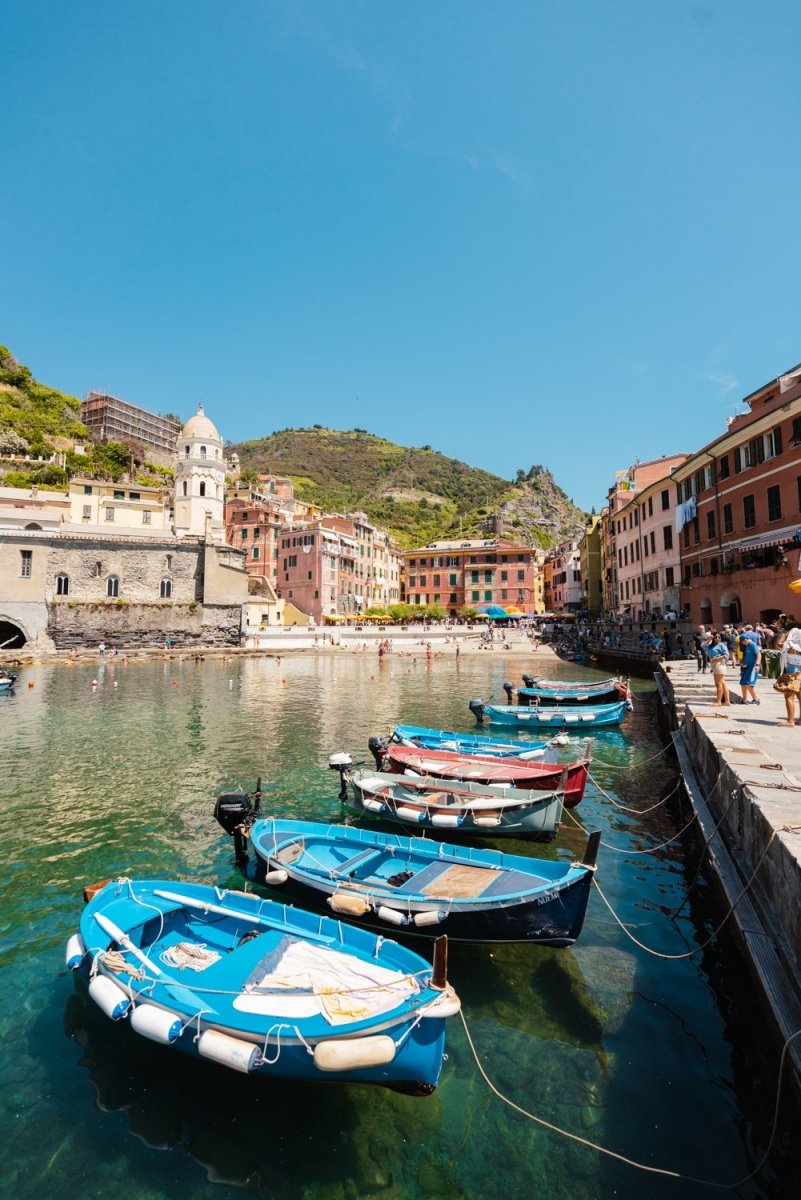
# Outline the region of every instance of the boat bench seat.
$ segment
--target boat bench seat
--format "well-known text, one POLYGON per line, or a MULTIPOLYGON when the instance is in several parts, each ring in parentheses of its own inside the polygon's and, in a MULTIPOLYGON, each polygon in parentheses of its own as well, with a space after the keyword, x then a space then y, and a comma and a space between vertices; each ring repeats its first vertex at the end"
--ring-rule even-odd
POLYGON ((523 872, 514 871, 503 873, 494 879, 481 893, 481 897, 490 897, 495 894, 504 894, 522 891, 528 891, 537 886, 548 882, 545 878, 523 872))
POLYGON ((398 892, 418 892, 431 883, 445 870, 454 864, 446 860, 438 860, 425 866, 397 889, 398 892))
POLYGON ((373 846, 369 846, 351 858, 340 864, 334 868, 337 874, 343 874, 351 872, 357 865, 363 865, 368 859, 382 857, 386 851, 382 848, 377 849, 373 846))

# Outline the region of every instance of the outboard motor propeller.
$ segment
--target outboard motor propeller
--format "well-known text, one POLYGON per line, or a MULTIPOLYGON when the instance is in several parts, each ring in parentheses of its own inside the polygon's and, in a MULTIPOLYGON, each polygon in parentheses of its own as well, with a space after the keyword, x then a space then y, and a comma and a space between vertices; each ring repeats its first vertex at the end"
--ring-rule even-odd
POLYGON ((485 707, 483 699, 474 699, 476 698, 470 700, 468 707, 475 717, 478 724, 483 726, 484 720, 484 709, 485 707))
POLYGON ((214 816, 225 832, 234 838, 235 858, 237 866, 247 862, 246 832, 252 820, 253 812, 248 793, 220 793, 215 804, 214 816))
POLYGON ((329 757, 328 765, 330 770, 338 770, 340 774, 341 785, 338 799, 344 804, 347 799, 347 777, 353 764, 352 756, 345 752, 339 752, 329 757))
POLYGON ((379 736, 371 736, 368 741, 368 747, 374 758, 377 770, 382 771, 386 770, 386 756, 388 748, 388 744, 387 739, 379 736))

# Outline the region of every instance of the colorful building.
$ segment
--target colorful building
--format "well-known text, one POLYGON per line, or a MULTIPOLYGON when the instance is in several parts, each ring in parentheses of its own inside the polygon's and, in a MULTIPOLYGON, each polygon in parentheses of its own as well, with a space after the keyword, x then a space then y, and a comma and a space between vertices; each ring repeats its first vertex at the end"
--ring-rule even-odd
POLYGON ((535 613, 537 562, 538 551, 535 547, 521 545, 502 537, 489 540, 455 541, 439 541, 404 553, 405 569, 405 598, 408 603, 419 605, 441 605, 452 616, 457 616, 463 607, 474 608, 489 604, 517 608, 526 613, 535 613))
POLYGON ((732 418, 723 434, 693 455, 674 473, 675 489, 674 527, 680 550, 682 604, 689 606, 694 621, 715 625, 729 620, 769 621, 793 608, 795 600, 787 585, 799 575, 799 552, 801 548, 801 364, 744 398, 748 411, 732 418))

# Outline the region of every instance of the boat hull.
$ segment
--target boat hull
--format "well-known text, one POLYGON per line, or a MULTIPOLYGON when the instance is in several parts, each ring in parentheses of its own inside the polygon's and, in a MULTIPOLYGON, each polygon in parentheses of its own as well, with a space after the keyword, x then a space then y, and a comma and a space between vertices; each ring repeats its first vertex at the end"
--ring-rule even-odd
MULTIPOLYGON (((313 911, 331 913, 331 896, 343 894, 362 898, 368 906, 363 912, 342 913, 345 919, 386 934, 389 919, 378 914, 390 906, 405 919, 396 932, 404 936, 430 938, 446 933, 450 941, 479 944, 517 941, 563 948, 574 943, 583 927, 592 880, 592 869, 580 864, 570 865, 532 860, 493 851, 481 851, 492 895, 464 899, 453 895, 435 898, 415 890, 412 881, 390 889, 385 872, 393 870, 419 847, 420 861, 415 863, 422 881, 432 868, 476 871, 475 851, 446 843, 432 853, 432 842, 364 829, 317 827, 337 838, 345 854, 361 846, 390 862, 381 878, 381 868, 369 863, 362 872, 354 871, 354 877, 334 870, 314 876, 304 871, 302 860, 286 866, 287 849, 299 838, 307 844, 316 831, 313 823, 264 820, 253 826, 251 842, 257 858, 251 874, 255 882, 313 911), (531 876, 523 883, 529 894, 512 895, 513 881, 519 876, 514 866, 533 867, 549 874, 535 894, 531 876), (507 864, 508 893, 497 895, 498 882, 492 878, 495 864, 507 864), (415 918, 424 913, 439 916, 437 923, 416 925, 415 918)), ((307 851, 313 863, 329 865, 319 837, 307 851)))
POLYGON ((592 706, 576 706, 568 708, 546 708, 512 705, 480 705, 480 713, 473 707, 474 713, 479 724, 503 725, 521 728, 530 728, 578 732, 593 728, 618 725, 623 722, 626 712, 625 701, 616 704, 592 706))

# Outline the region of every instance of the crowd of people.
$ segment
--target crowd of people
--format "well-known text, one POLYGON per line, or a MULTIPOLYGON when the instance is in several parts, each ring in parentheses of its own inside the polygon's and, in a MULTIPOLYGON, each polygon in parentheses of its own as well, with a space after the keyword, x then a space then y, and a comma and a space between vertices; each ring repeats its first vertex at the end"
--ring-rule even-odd
POLYGON ((747 705, 760 705, 756 687, 763 672, 763 656, 766 651, 779 651, 778 675, 772 687, 784 695, 787 716, 780 723, 789 726, 801 723, 801 629, 791 616, 783 615, 771 624, 725 624, 719 629, 699 625, 693 636, 694 648, 699 672, 711 671, 716 691, 715 705, 727 706, 731 703, 727 680, 727 670, 738 670, 743 703, 747 705))

